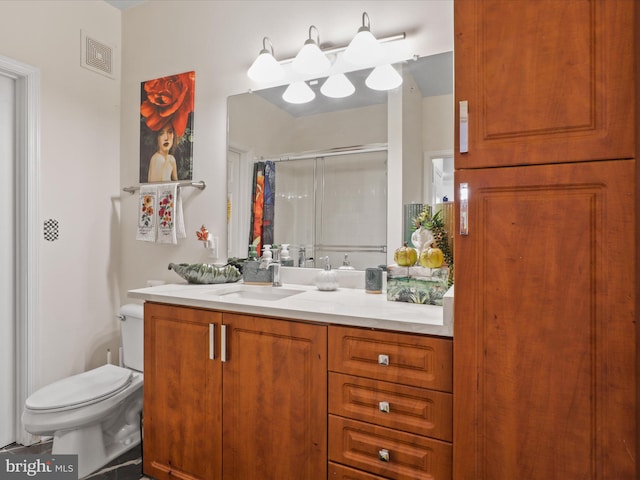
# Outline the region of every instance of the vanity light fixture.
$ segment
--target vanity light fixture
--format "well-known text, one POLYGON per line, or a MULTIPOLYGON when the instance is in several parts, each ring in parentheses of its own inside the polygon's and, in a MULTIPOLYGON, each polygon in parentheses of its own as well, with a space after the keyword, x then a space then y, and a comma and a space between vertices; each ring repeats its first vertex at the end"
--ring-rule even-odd
POLYGON ((283 94, 282 97, 286 102, 294 104, 302 104, 307 103, 311 101, 315 98, 315 94, 312 89, 308 86, 306 82, 302 81, 298 81, 289 85, 283 94))
POLYGON ((295 72, 303 74, 310 74, 315 75, 327 72, 332 65, 326 55, 322 52, 319 46, 320 42, 318 29, 313 24, 309 28, 309 37, 305 42, 303 46, 294 59, 292 63, 292 68, 295 72), (312 38, 312 32, 315 28, 317 41, 312 38))
POLYGON ((393 66, 389 64, 378 66, 373 69, 373 71, 368 76, 365 81, 366 86, 373 90, 384 91, 393 89, 401 85, 403 80, 401 76, 393 66))
POLYGON ((355 91, 355 87, 343 73, 341 73, 332 75, 325 81, 320 90, 324 96, 332 98, 344 98, 352 95, 355 91))
POLYGON ((252 80, 260 82, 270 82, 279 80, 283 78, 285 74, 284 67, 275 59, 274 54, 273 45, 268 37, 263 37, 263 48, 247 72, 248 77, 252 80), (270 50, 266 48, 269 43, 270 50))
POLYGON ((370 30, 370 22, 368 14, 363 11, 362 20, 362 25, 359 29, 355 37, 351 40, 344 53, 344 58, 347 62, 357 66, 366 66, 374 64, 382 57, 382 47, 370 30))
POLYGON ((305 81, 311 76, 319 77, 329 75, 320 90, 323 95, 332 98, 342 98, 352 95, 355 91, 355 87, 343 72, 352 71, 354 66, 365 68, 375 67, 365 81, 368 88, 381 91, 394 89, 402 84, 402 78, 390 63, 407 60, 410 56, 402 44, 400 48, 382 47, 388 43, 406 39, 406 33, 402 33, 377 39, 370 33, 370 20, 367 13, 363 11, 362 24, 355 36, 349 44, 321 50, 319 32, 314 25, 310 25, 308 38, 301 49, 295 57, 279 61, 274 58, 273 47, 268 37, 263 38, 263 48, 247 73, 249 78, 257 82, 268 83, 276 82, 287 76, 292 76, 292 81, 282 96, 285 101, 296 104, 308 103, 317 96, 305 81), (329 55, 336 58, 334 65, 329 59, 329 55), (290 70, 284 69, 285 64, 290 70))

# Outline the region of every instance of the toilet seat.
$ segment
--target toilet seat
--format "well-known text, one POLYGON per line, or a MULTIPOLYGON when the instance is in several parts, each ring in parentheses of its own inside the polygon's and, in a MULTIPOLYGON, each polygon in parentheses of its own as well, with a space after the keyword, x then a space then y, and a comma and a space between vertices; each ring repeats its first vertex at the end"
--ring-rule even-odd
POLYGON ((26 401, 26 408, 35 411, 61 411, 78 408, 98 402, 114 395, 123 390, 131 383, 133 374, 131 370, 108 364, 89 371, 66 378, 44 387, 32 394, 26 401))

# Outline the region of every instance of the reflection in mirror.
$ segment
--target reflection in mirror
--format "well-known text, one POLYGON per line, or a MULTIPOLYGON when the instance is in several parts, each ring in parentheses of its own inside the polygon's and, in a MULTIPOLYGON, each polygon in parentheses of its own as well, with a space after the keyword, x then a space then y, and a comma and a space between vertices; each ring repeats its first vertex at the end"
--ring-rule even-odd
POLYGON ((261 217, 263 243, 291 244, 290 251, 297 264, 298 245, 305 247, 306 266, 322 267, 323 263, 308 260, 328 256, 334 269, 341 266, 346 253, 352 266, 359 270, 387 263, 390 254, 402 237, 402 228, 388 222, 388 213, 402 217, 402 204, 414 201, 432 203, 432 168, 422 167, 428 151, 453 149, 452 52, 414 60, 400 67, 404 72, 406 84, 392 92, 377 92, 364 87, 364 80, 371 69, 346 74, 357 90, 351 97, 336 99, 324 97, 319 90, 323 80, 309 83, 316 92, 315 101, 302 105, 285 104, 281 97, 285 86, 232 96, 228 101, 228 257, 245 258, 252 239, 257 217, 261 217), (256 183, 256 162, 271 162, 275 175, 273 202, 265 201, 265 210, 256 212, 253 206, 255 195, 269 195, 270 181, 265 178, 256 183), (421 101, 416 101, 413 90, 422 90, 426 84, 431 91, 426 96, 436 99, 430 103, 423 92, 419 94, 421 101), (391 168, 394 173, 404 168, 400 186, 388 176, 391 168), (405 146, 408 129, 414 130, 411 148, 405 146), (408 116, 409 109, 427 117, 424 121, 408 116), (442 116, 441 105, 448 111, 442 116))
POLYGON ((327 256, 331 265, 337 268, 343 263, 345 254, 353 266, 382 264, 386 262, 386 225, 384 215, 369 215, 369 211, 384 212, 386 208, 386 148, 373 149, 352 149, 348 151, 319 153, 310 158, 306 154, 275 163, 277 191, 275 198, 274 231, 273 241, 277 244, 289 243, 294 258, 299 258, 297 246, 303 246, 305 250, 306 266, 322 266, 323 262, 313 261, 327 256))

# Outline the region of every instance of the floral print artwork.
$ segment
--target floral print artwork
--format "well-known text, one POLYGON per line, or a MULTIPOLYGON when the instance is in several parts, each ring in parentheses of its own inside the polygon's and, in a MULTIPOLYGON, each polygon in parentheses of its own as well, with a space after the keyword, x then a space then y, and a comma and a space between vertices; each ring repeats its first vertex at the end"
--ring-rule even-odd
POLYGON ((157 210, 156 206, 157 188, 148 186, 142 186, 139 193, 138 208, 138 224, 136 238, 143 241, 155 242, 157 237, 157 222, 156 218, 157 210))
POLYGON ((173 212, 174 206, 173 199, 173 195, 170 193, 164 195, 160 197, 158 214, 160 227, 169 229, 173 227, 173 212))
POLYGON ((153 196, 149 195, 144 195, 142 198, 141 214, 140 219, 140 226, 149 227, 153 224, 154 207, 153 196))

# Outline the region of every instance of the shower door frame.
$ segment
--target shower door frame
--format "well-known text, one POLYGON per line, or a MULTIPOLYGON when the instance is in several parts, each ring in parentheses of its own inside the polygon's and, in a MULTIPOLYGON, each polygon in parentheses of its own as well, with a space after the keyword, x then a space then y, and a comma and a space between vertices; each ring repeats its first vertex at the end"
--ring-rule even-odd
MULTIPOLYGON (((388 161, 389 153, 389 147, 387 143, 374 143, 376 144, 359 145, 355 146, 313 151, 275 156, 260 159, 254 161, 272 161, 276 163, 304 160, 314 160, 314 197, 313 199, 314 211, 316 210, 318 202, 317 182, 316 178, 317 174, 317 161, 331 157, 347 155, 353 155, 377 152, 387 152, 387 168, 386 175, 387 191, 387 204, 389 200, 389 165, 388 161)), ((312 227, 312 233, 314 256, 315 258, 315 250, 321 247, 326 250, 327 245, 318 245, 316 235, 318 213, 316 213, 312 227)), ((388 235, 388 218, 386 222, 386 244, 380 247, 379 253, 387 253, 388 235)), ((339 245, 330 247, 332 249, 337 248, 338 250, 343 251, 354 246, 339 245)), ((362 245, 363 251, 376 252, 372 247, 362 245)), ((316 264, 317 269, 323 265, 316 264)))

